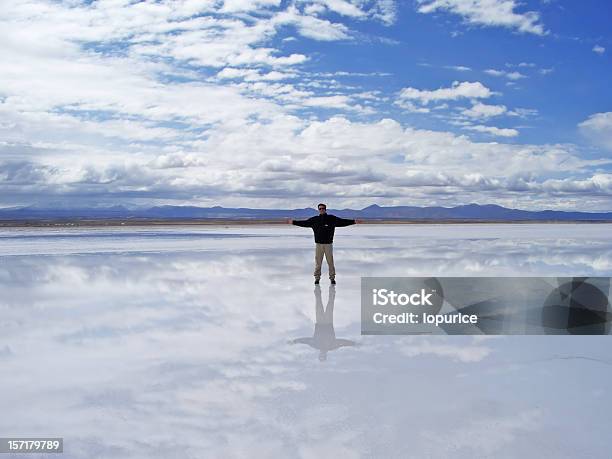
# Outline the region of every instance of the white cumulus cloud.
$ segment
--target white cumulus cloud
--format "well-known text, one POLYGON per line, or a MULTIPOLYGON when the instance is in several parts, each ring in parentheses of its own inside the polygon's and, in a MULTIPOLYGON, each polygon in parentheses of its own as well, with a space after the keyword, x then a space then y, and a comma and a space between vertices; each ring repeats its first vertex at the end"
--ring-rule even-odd
POLYGON ((605 112, 601 113, 596 113, 591 115, 584 121, 578 125, 582 132, 591 140, 596 144, 600 145, 608 149, 612 150, 612 112, 605 112))
POLYGON ((606 49, 600 45, 595 45, 592 49, 592 51, 598 54, 602 54, 605 53, 606 49))
POLYGON ((402 100, 416 100, 424 104, 434 101, 445 100, 455 100, 463 98, 470 98, 474 99, 487 98, 492 95, 492 91, 480 82, 462 82, 454 81, 450 87, 446 88, 441 88, 433 90, 424 90, 408 87, 401 90, 399 97, 402 100))
POLYGON ((525 78, 527 76, 517 71, 512 71, 510 72, 501 70, 493 69, 489 69, 485 70, 486 75, 487 74, 493 76, 501 77, 505 77, 511 80, 517 80, 525 78))
POLYGON ((507 112, 506 106, 502 105, 489 105, 477 102, 470 108, 463 110, 462 114, 471 118, 487 119, 492 117, 501 115, 507 112))
POLYGON ((516 11, 519 4, 513 0, 416 0, 419 5, 418 12, 426 14, 435 12, 440 10, 459 15, 467 22, 471 24, 487 26, 498 26, 510 28, 519 32, 543 35, 547 33, 543 25, 540 21, 540 17, 539 13, 532 11, 520 13, 516 11))
POLYGON ((464 129, 471 130, 492 135, 492 136, 503 137, 514 137, 518 136, 519 132, 515 129, 507 128, 500 128, 491 126, 479 125, 474 125, 472 126, 465 126, 464 129))

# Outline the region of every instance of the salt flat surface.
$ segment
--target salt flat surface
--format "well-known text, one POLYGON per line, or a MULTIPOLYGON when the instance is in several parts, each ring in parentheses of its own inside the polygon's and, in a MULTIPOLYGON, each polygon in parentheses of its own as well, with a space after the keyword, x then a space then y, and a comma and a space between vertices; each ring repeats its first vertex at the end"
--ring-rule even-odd
POLYGON ((313 243, 311 230, 289 226, 56 229, 0 229, 0 413, 0 431, 7 435, 65 437, 64 458, 311 457, 610 457, 612 349, 611 336, 415 337, 360 336, 360 276, 612 276, 612 226, 580 224, 510 225, 364 225, 337 229, 334 247, 338 284, 333 290, 324 276, 319 290, 312 285, 313 243), (317 326, 341 346, 321 353, 321 343, 313 338, 317 326))

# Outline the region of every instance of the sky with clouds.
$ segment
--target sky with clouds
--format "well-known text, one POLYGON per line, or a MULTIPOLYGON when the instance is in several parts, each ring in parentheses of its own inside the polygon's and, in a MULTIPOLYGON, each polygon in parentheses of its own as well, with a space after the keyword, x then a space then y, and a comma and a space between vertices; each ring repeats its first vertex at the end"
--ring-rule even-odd
POLYGON ((333 207, 361 208, 370 205, 455 205, 477 202, 529 209, 567 209, 612 211, 612 90, 610 85, 612 40, 608 21, 612 8, 605 0, 582 2, 554 0, 165 0, 154 1, 112 0, 17 0, 0 6, 0 59, 0 207, 27 205, 52 206, 146 206, 162 204, 293 208, 311 206, 324 199, 333 207))

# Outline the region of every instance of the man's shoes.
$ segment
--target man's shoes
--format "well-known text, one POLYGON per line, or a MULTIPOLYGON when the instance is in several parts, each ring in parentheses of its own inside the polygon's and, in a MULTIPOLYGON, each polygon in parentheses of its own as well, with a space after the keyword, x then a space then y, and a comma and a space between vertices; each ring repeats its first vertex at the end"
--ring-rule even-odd
POLYGON ((316 279, 314 283, 315 285, 319 285, 320 282, 319 279, 316 279))
POLYGON ((333 285, 337 284, 336 283, 335 279, 331 279, 331 284, 333 285))

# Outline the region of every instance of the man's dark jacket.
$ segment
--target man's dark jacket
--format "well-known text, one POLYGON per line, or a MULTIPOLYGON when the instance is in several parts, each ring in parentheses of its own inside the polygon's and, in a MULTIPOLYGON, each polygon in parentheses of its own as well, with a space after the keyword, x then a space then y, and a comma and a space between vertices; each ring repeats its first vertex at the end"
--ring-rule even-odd
POLYGON ((325 213, 325 214, 315 216, 305 220, 293 220, 293 225, 304 227, 309 227, 313 229, 316 244, 317 243, 328 244, 333 243, 333 239, 335 227, 343 227, 355 224, 356 223, 354 219, 345 219, 337 217, 337 216, 325 213))

